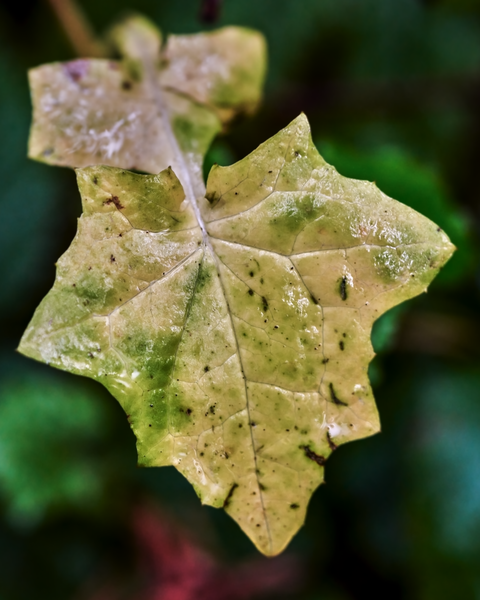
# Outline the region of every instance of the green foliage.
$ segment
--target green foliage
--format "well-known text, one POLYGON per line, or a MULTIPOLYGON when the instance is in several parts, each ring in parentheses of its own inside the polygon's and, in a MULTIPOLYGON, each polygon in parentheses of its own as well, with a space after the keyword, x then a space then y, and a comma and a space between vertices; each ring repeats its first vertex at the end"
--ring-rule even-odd
POLYGON ((73 509, 78 511, 95 512, 104 501, 104 495, 112 476, 112 465, 102 456, 101 451, 105 454, 105 443, 110 427, 108 421, 109 413, 101 402, 72 381, 58 385, 58 379, 45 375, 36 377, 27 372, 21 380, 12 377, 3 382, 1 389, 2 402, 0 406, 0 483, 6 498, 9 518, 16 523, 33 525, 45 515, 55 511, 73 509))
POLYGON ((0 298, 0 308, 5 311, 25 311, 25 296, 28 292, 28 285, 36 285, 43 280, 44 274, 52 265, 45 260, 45 255, 52 250, 59 252, 55 242, 55 234, 63 219, 59 214, 58 203, 64 180, 60 173, 54 174, 25 159, 25 141, 28 134, 28 124, 23 115, 28 109, 28 89, 25 81, 20 72, 19 65, 12 65, 6 56, 0 53, 0 76, 2 83, 0 90, 0 102, 2 106, 0 113, 0 128, 2 132, 2 143, 0 147, 0 161, 2 165, 2 192, 0 196, 0 209, 4 215, 0 222, 1 255, 0 268, 0 276, 3 282, 0 298), (22 236, 17 229, 20 223, 22 236), (16 257, 12 266, 11 257, 16 257))

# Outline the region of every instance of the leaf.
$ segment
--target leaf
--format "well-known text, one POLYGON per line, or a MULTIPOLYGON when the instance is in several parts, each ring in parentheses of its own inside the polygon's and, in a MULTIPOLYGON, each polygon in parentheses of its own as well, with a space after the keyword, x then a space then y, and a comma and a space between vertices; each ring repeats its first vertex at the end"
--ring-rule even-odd
POLYGON ((322 481, 326 458, 338 445, 379 431, 378 416, 367 375, 368 362, 374 357, 369 335, 374 320, 389 308, 422 292, 454 250, 446 235, 429 220, 381 193, 374 184, 344 178, 321 158, 311 140, 308 120, 302 115, 244 159, 230 167, 212 167, 205 200, 186 195, 171 168, 157 175, 141 175, 100 165, 76 171, 84 209, 74 243, 58 262, 56 284, 37 310, 21 342, 20 352, 59 368, 94 378, 102 382, 121 403, 136 435, 139 464, 146 466, 173 465, 190 480, 204 504, 225 508, 264 554, 280 553, 304 521, 309 497, 322 481))
MULTIPOLYGON (((53 258, 58 251, 58 231, 65 224, 57 208, 63 186, 63 180, 58 172, 56 178, 53 172, 25 159, 24 140, 28 132, 29 106, 26 86, 23 77, 23 67, 9 58, 3 44, 7 41, 0 34, 0 78, 3 83, 0 92, 0 129, 2 133, 2 146, 0 150, 0 175, 2 182, 2 192, 0 198, 0 209, 3 215, 0 224, 0 256, 5 257, 0 263, 0 277, 4 283, 0 299, 0 309, 6 324, 11 325, 15 314, 33 309, 36 304, 30 305, 33 289, 42 283, 45 272, 51 269, 53 258), (24 202, 28 198, 28 211, 24 202)), ((3 328, 5 339, 8 335, 3 328)))
POLYGON ((52 164, 79 167, 95 164, 102 164, 154 173, 171 166, 179 173, 178 152, 184 152, 191 169, 200 169, 203 157, 211 141, 222 125, 239 113, 250 113, 255 109, 260 99, 265 67, 265 42, 260 33, 237 27, 228 27, 209 33, 169 37, 165 47, 161 52, 161 35, 152 23, 141 17, 134 17, 115 27, 111 33, 112 44, 125 58, 121 61, 91 59, 45 65, 30 71, 34 117, 29 144, 29 157, 52 164))
POLYGON ((50 376, 34 374, 25 369, 20 372, 14 370, 14 374, 3 378, 1 390, 0 419, 0 479, 2 494, 2 504, 6 506, 8 516, 18 524, 34 524, 42 517, 55 509, 60 510, 68 506, 84 512, 95 511, 106 504, 107 488, 111 487, 118 468, 114 455, 106 456, 107 444, 105 439, 111 420, 111 414, 105 410, 105 406, 79 385, 50 376))

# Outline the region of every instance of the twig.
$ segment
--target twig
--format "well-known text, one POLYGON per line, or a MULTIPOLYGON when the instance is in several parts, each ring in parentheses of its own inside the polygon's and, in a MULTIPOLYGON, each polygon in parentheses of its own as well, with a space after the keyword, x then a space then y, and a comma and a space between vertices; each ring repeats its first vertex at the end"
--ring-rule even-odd
POLYGON ((200 20, 205 23, 210 24, 215 23, 219 19, 222 6, 223 0, 202 0, 201 8, 200 13, 200 20))
POLYGON ((77 55, 81 57, 102 57, 106 55, 106 49, 96 38, 91 27, 80 8, 74 0, 47 0, 51 7, 77 55))

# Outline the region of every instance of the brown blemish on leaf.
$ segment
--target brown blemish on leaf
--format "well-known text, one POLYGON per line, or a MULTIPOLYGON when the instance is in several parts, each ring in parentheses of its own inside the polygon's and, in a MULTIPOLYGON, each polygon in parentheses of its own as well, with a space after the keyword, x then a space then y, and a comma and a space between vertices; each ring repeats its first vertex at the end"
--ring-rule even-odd
POLYGON ((88 70, 89 61, 82 59, 69 62, 63 64, 64 71, 71 80, 77 83, 85 76, 88 70))
POLYGON ((347 297, 347 280, 346 276, 343 276, 340 283, 340 295, 342 300, 345 301, 346 301, 347 297))
POLYGON ((230 489, 228 494, 223 504, 223 508, 225 508, 228 506, 231 501, 232 496, 235 490, 238 486, 237 482, 236 484, 235 482, 230 489))
POLYGON ((329 433, 328 430, 326 434, 327 442, 331 450, 334 451, 337 449, 337 445, 334 443, 329 433))
POLYGON ((330 383, 329 386, 330 395, 331 399, 336 405, 347 406, 348 406, 348 404, 339 399, 337 396, 333 386, 333 383, 330 383))
POLYGON ((125 208, 121 203, 118 197, 119 196, 114 196, 112 195, 110 199, 109 199, 102 204, 107 205, 109 205, 113 203, 118 210, 121 210, 125 208))
POLYGON ((311 460, 315 462, 320 466, 324 466, 326 462, 326 458, 322 456, 317 454, 308 446, 300 446, 300 449, 304 450, 306 456, 311 460))

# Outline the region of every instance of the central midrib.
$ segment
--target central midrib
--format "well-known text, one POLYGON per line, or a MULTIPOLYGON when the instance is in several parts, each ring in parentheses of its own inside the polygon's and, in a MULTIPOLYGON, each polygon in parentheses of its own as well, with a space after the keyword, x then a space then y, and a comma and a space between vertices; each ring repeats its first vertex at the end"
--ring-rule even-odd
MULTIPOLYGON (((200 208, 195 194, 193 181, 194 177, 189 168, 171 126, 168 110, 163 98, 162 91, 158 81, 158 73, 153 62, 147 52, 143 52, 147 78, 150 84, 154 102, 158 108, 166 136, 175 159, 174 171, 184 188, 186 199, 192 206, 199 226, 201 230, 204 246, 208 248, 216 264, 219 280, 226 303, 231 326, 234 337, 245 388, 246 407, 253 454, 255 464, 257 468, 257 459, 251 422, 247 383, 242 362, 238 340, 227 300, 219 266, 219 260, 212 246, 200 208)), ((265 525, 269 540, 270 550, 272 549, 272 539, 261 487, 258 476, 258 469, 255 467, 255 474, 265 525)), ((201 176, 196 178, 197 188, 205 192, 205 185, 201 176)))

